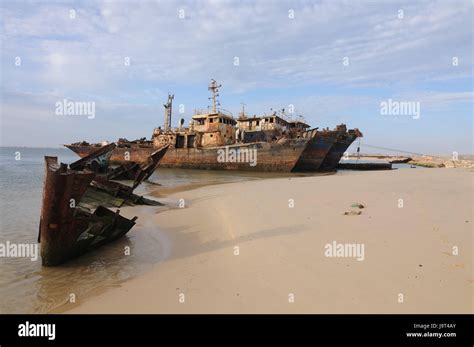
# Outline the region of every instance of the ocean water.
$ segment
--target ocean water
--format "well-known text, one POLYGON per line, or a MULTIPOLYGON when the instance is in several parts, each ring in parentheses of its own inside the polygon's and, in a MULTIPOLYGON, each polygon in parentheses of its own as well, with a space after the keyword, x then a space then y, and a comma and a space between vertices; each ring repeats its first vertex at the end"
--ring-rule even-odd
MULTIPOLYGON (((142 273, 165 258, 169 247, 165 234, 149 223, 141 223, 143 232, 136 231, 138 224, 123 238, 58 267, 48 268, 41 266, 41 258, 34 262, 27 258, 18 258, 0 257, 0 313, 45 313, 59 308, 68 302, 70 294, 74 294, 77 301, 91 293, 118 286, 125 280, 142 273), (131 246, 131 255, 124 258, 123 253, 124 246, 131 246)), ((79 158, 66 148, 14 148, 0 147, 0 243, 37 243, 44 171, 44 155, 57 156, 61 162, 70 163, 79 158)), ((144 182, 135 192, 145 195, 153 193, 165 202, 168 194, 180 189, 184 190, 203 185, 269 177, 281 177, 281 174, 263 174, 223 171, 184 170, 159 168, 150 178, 151 183, 144 182)), ((146 206, 141 208, 160 208, 146 206)))

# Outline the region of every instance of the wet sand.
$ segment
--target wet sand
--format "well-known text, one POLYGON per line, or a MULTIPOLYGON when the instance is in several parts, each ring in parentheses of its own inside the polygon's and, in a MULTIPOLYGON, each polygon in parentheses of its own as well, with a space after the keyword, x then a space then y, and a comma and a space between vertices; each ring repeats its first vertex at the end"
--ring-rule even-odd
POLYGON ((188 191, 176 192, 165 199, 170 208, 153 213, 142 210, 139 219, 164 233, 169 241, 169 254, 146 273, 97 295, 76 298, 76 304, 64 307, 71 313, 472 313, 473 285, 472 265, 473 171, 465 169, 406 169, 402 170, 371 172, 343 172, 327 176, 282 178, 247 181, 204 187, 188 191), (326 245, 334 242, 364 245, 363 261, 352 257, 326 257, 326 245), (365 205, 362 209, 350 207, 355 202, 365 205), (351 211, 360 211, 361 215, 343 215, 351 211), (184 199, 185 207, 179 208, 179 199, 184 199), (288 206, 290 198, 295 207, 288 206))

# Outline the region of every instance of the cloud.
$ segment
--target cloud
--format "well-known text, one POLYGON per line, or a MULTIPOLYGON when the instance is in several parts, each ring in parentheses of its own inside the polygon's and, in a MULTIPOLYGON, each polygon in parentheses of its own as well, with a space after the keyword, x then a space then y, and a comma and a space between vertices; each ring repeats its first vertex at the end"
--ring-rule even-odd
MULTIPOLYGON (((188 100, 195 101, 190 90, 203 87, 212 76, 224 84, 227 101, 235 108, 244 97, 252 96, 252 107, 257 111, 291 103, 305 105, 298 108, 311 118, 324 119, 327 114, 350 113, 350 105, 372 108, 370 100, 404 94, 415 98, 422 94, 430 102, 441 97, 440 84, 457 83, 464 87, 472 75, 472 5, 469 1, 391 2, 345 1, 284 1, 272 2, 263 1, 204 1, 184 2, 162 1, 128 2, 124 1, 71 3, 2 2, 1 34, 3 124, 8 127, 14 106, 18 117, 45 119, 46 109, 25 107, 21 113, 12 95, 21 94, 34 103, 49 93, 58 98, 97 100, 110 115, 122 113, 121 107, 135 114, 152 105, 159 106, 170 90, 186 94, 188 100), (275 90, 288 92, 285 101, 270 95, 275 90), (20 67, 13 65, 17 55, 23 60, 20 67), (303 95, 293 96, 292 89, 301 90, 303 95), (234 65, 234 57, 239 57, 239 66, 234 65), (453 66, 453 56, 460 62, 453 66), (346 57, 349 65, 342 64, 346 57), (71 18, 71 9, 76 15, 71 18)), ((444 93, 447 98, 452 97, 447 105, 466 101, 453 97, 453 93, 464 94, 467 90, 454 90, 444 93)), ((189 110, 203 105, 192 105, 189 110)), ((196 94, 205 99, 200 91, 196 94)))
POLYGON ((71 71, 73 67, 91 66, 90 70, 113 82, 117 79, 137 78, 164 81, 208 80, 210 71, 223 76, 232 76, 231 81, 251 86, 252 81, 257 80, 259 85, 281 85, 285 83, 340 83, 378 82, 382 79, 387 82, 412 81, 425 74, 450 75, 453 71, 450 59, 443 61, 438 57, 459 55, 464 64, 458 69, 467 73, 471 67, 469 49, 456 47, 454 42, 468 39, 472 34, 469 29, 471 4, 462 1, 453 6, 443 1, 413 4, 406 7, 392 3, 384 5, 327 1, 311 3, 283 1, 273 5, 265 1, 236 3, 223 1, 211 2, 199 1, 180 8, 178 3, 164 2, 112 2, 96 3, 89 8, 78 8, 75 20, 69 17, 70 6, 35 3, 30 10, 18 17, 18 11, 9 9, 5 18, 5 36, 8 50, 21 47, 25 40, 30 40, 42 67, 47 68, 42 56, 69 56, 69 61, 63 67, 71 78, 71 84, 82 76, 85 70, 71 71), (125 69, 123 61, 126 56, 131 58, 131 69, 125 69), (233 60, 236 56, 240 58, 240 67, 233 66, 233 60), (295 19, 288 18, 288 9, 294 9, 295 19), (349 66, 342 66, 343 57, 349 57, 349 66), (404 9, 404 19, 398 17, 399 7, 404 9), (185 19, 179 19, 179 10, 184 10, 185 19))

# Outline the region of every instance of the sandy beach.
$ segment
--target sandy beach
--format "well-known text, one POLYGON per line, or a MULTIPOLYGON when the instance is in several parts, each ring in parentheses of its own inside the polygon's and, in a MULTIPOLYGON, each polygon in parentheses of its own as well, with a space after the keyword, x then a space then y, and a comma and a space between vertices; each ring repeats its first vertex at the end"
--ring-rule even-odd
MULTIPOLYGON (((265 179, 215 185, 174 193, 164 200, 173 208, 159 211, 140 209, 139 224, 156 226, 168 239, 170 249, 166 259, 157 264, 148 272, 125 282, 120 286, 94 296, 78 298, 76 304, 69 304, 64 308, 71 313, 472 313, 473 285, 472 264, 473 232, 473 169, 422 169, 418 168, 373 172, 345 172, 324 176, 265 179), (327 247, 335 243, 363 245, 363 256, 328 257, 327 247), (179 199, 184 199, 185 208, 179 208, 179 199), (363 204, 363 208, 351 207, 355 203, 363 204)), ((136 232, 152 232, 153 228, 138 228, 136 232)))

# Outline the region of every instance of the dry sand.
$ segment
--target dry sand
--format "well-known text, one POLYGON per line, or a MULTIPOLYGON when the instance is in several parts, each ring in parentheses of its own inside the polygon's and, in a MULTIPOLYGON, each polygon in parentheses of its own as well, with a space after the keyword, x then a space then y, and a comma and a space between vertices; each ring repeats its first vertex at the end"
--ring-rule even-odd
POLYGON ((178 205, 178 199, 185 199, 185 208, 168 210, 149 216, 139 216, 163 230, 171 242, 170 256, 147 273, 96 296, 81 299, 67 312, 76 313, 473 313, 473 283, 472 265, 473 233, 473 169, 404 169, 391 171, 367 172, 344 172, 328 176, 287 178, 250 181, 205 187, 172 195, 168 199, 178 205), (325 245, 334 241, 341 243, 364 244, 364 259, 325 257, 325 245), (344 215, 355 201, 364 205, 361 215, 344 215), (294 199, 294 208, 289 208, 289 199, 294 199), (453 247, 458 247, 459 255, 453 255, 453 247), (403 199, 403 208, 398 207, 399 199, 403 199), (238 246, 239 255, 234 255, 238 246))

